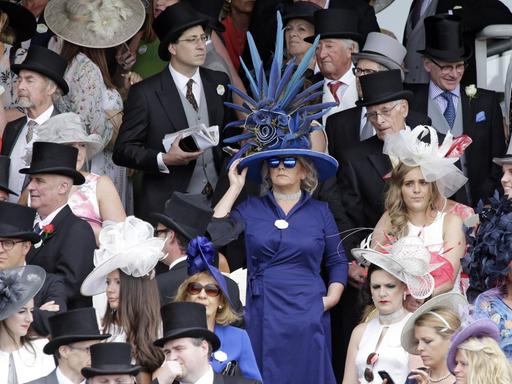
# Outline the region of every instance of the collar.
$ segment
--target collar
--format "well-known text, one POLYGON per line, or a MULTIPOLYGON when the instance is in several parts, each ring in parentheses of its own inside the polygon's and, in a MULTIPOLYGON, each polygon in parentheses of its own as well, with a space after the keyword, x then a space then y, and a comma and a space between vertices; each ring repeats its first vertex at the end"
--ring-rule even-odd
MULTIPOLYGON (((58 383, 61 384, 75 384, 63 374, 59 367, 57 367, 56 370, 56 374, 58 383)), ((81 384, 85 384, 85 379, 84 379, 79 383, 81 384)))
POLYGON ((214 374, 211 365, 208 365, 208 369, 207 370, 194 384, 212 384, 214 380, 214 374))
POLYGON ((51 106, 36 118, 35 119, 31 119, 28 115, 26 115, 27 119, 27 123, 32 120, 33 120, 39 125, 43 124, 44 123, 52 116, 54 109, 53 103, 51 106))
POLYGON ((325 78, 325 82, 324 84, 326 85, 332 82, 337 81, 341 82, 346 85, 348 85, 355 81, 355 76, 353 73, 353 64, 351 64, 350 68, 338 79, 329 79, 325 78))
MULTIPOLYGON (((432 100, 434 100, 444 92, 446 91, 442 89, 436 84, 433 81, 429 81, 429 94, 432 100)), ((458 97, 456 98, 460 98, 460 83, 453 91, 449 91, 452 95, 458 97)))
POLYGON ((182 74, 172 67, 171 63, 170 62, 168 67, 172 77, 175 83, 177 88, 180 90, 185 90, 186 92, 186 86, 189 79, 193 79, 195 84, 200 85, 201 83, 201 79, 199 71, 199 66, 196 70, 192 77, 188 77, 182 74))
POLYGON ((45 219, 41 219, 39 215, 40 214, 37 214, 34 222, 34 225, 38 223, 39 223, 42 228, 46 225, 50 224, 53 220, 63 208, 67 206, 67 203, 66 203, 49 214, 45 219))
POLYGON ((172 270, 173 267, 182 261, 186 260, 187 258, 187 256, 182 256, 172 262, 169 266, 169 270, 172 270))

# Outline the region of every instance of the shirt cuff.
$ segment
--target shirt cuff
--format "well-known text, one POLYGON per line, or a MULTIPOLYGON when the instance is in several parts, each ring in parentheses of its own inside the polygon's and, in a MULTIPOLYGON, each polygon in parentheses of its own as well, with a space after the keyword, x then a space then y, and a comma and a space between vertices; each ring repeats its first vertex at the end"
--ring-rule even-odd
POLYGON ((158 168, 161 173, 164 173, 169 174, 170 172, 163 160, 163 153, 161 152, 157 154, 157 158, 158 168))

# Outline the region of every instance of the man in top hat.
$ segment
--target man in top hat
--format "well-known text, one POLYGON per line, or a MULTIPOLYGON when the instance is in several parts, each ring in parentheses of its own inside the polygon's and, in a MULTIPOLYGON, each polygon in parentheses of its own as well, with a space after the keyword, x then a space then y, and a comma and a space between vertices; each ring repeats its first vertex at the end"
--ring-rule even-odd
POLYGON ((37 215, 33 224, 34 231, 41 236, 41 242, 35 245, 29 252, 27 256, 27 263, 42 266, 48 273, 53 273, 63 278, 66 288, 66 296, 68 307, 72 309, 91 305, 90 297, 80 296, 80 286, 85 277, 93 270, 93 255, 96 244, 94 233, 88 223, 74 215, 67 203, 73 185, 81 185, 85 181, 83 175, 75 169, 78 153, 76 148, 61 144, 41 142, 35 142, 33 146, 32 162, 29 168, 20 169, 20 173, 29 175, 30 182, 27 187, 31 206, 37 210, 37 215))
POLYGON ((174 383, 189 384, 199 383, 204 384, 231 384, 258 383, 258 381, 250 380, 236 376, 223 376, 214 372, 209 362, 210 355, 220 348, 220 341, 216 334, 208 330, 206 318, 206 308, 201 304, 190 302, 177 302, 165 305, 161 309, 163 328, 163 337, 154 342, 155 346, 162 347, 166 360, 162 366, 155 374, 156 378, 153 380, 153 384, 170 384, 174 383))
MULTIPOLYGON (((28 144, 32 143, 37 136, 37 128, 52 116, 59 113, 53 105, 54 100, 67 93, 69 89, 64 77, 66 62, 61 56, 46 48, 34 45, 29 50, 23 63, 11 65, 11 69, 18 75, 16 88, 19 106, 24 108, 25 115, 7 124, 4 131, 1 154, 11 157, 9 188, 16 193, 20 193, 24 186, 24 176, 17 173, 25 165, 22 157, 28 144)), ((13 194, 8 201, 17 202, 13 194)))
MULTIPOLYGON (((423 65, 422 55, 417 51, 425 48, 425 39, 429 34, 424 25, 424 20, 430 16, 444 14, 452 14, 460 17, 463 28, 463 41, 469 47, 474 47, 476 35, 486 26, 496 24, 512 24, 512 14, 506 5, 501 0, 476 0, 468 1, 446 0, 414 0, 411 4, 403 35, 403 44, 407 49, 407 55, 405 59, 405 63, 408 70, 405 82, 410 83, 429 83, 429 76, 423 65)), ((474 57, 470 57, 462 81, 463 85, 476 84, 476 66, 474 57)))
MULTIPOLYGON (((163 213, 155 213, 151 216, 158 222, 155 232, 155 236, 165 238, 164 251, 168 255, 162 262, 168 266, 168 271, 156 276, 162 304, 165 304, 173 300, 181 283, 188 278, 187 267, 187 256, 186 252, 189 241, 198 236, 203 236, 208 232, 216 236, 211 239, 216 248, 236 238, 243 229, 234 222, 217 223, 215 227, 208 227, 212 219, 213 212, 206 197, 201 194, 186 194, 175 191, 166 203, 163 213)), ((243 310, 237 283, 225 275, 229 296, 234 306, 234 310, 240 314, 243 310)))
MULTIPOLYGON (((337 112, 354 107, 358 97, 355 77, 352 68, 352 54, 359 51, 359 43, 361 39, 357 26, 358 18, 357 13, 351 10, 341 9, 323 9, 314 13, 316 35, 320 35, 320 40, 316 52, 316 61, 321 72, 313 77, 312 83, 324 79, 322 102, 335 102, 337 106, 333 107, 329 112, 323 115, 322 120, 324 125, 327 117, 337 112)), ((303 40, 312 43, 316 36, 311 36, 303 40)))
POLYGON ((50 340, 45 346, 43 350, 45 354, 54 355, 58 365, 56 369, 46 376, 30 382, 30 384, 78 384, 83 382, 84 378, 81 372, 82 368, 90 366, 90 355, 89 351, 90 347, 111 336, 108 334, 101 334, 98 327, 97 319, 95 309, 91 307, 78 309, 55 315, 49 318, 50 340))
POLYGON ((159 56, 170 63, 162 72, 131 87, 124 111, 123 122, 115 145, 113 158, 116 164, 141 170, 144 188, 136 204, 136 214, 147 221, 151 212, 161 212, 167 199, 174 190, 192 193, 202 193, 210 197, 217 182, 222 159, 220 145, 203 151, 184 151, 182 140, 178 137, 167 152, 162 143, 164 135, 202 124, 209 126, 218 125, 221 134, 225 123, 230 120, 230 113, 223 103, 231 99, 227 85, 230 79, 223 73, 202 68, 206 55, 207 32, 205 28, 209 22, 209 18, 200 15, 187 3, 180 2, 167 8, 154 20, 153 27, 160 40, 159 56))
POLYGON ((473 141, 461 159, 461 169, 470 181, 465 186, 465 195, 456 200, 471 206, 476 205, 480 199, 487 199, 499 185, 501 170, 492 162, 492 158, 502 156, 506 150, 502 114, 499 106, 498 97, 495 92, 474 87, 467 88, 461 87, 461 80, 465 70, 467 60, 471 53, 470 47, 463 44, 462 26, 457 16, 443 15, 427 17, 424 22, 427 35, 426 48, 420 52, 423 56, 423 65, 430 77, 429 84, 418 84, 409 86, 415 95, 411 100, 411 108, 419 112, 428 114, 435 129, 444 134, 450 131, 455 137, 466 133, 473 141))
MULTIPOLYGON (((36 213, 35 209, 17 204, 6 202, 0 202, 0 271, 12 268, 21 267, 26 264, 26 256, 34 244, 40 242, 40 236, 33 232, 32 228, 36 213)), ((49 331, 47 327, 46 319, 56 312, 62 312, 67 311, 65 286, 62 278, 50 273, 46 273, 45 282, 34 298, 34 320, 31 326, 32 330, 39 335, 46 336, 49 331)))
POLYGON ((7 201, 9 197, 9 194, 13 194, 15 197, 19 195, 13 191, 9 189, 9 176, 10 158, 7 156, 0 155, 0 202, 7 201))

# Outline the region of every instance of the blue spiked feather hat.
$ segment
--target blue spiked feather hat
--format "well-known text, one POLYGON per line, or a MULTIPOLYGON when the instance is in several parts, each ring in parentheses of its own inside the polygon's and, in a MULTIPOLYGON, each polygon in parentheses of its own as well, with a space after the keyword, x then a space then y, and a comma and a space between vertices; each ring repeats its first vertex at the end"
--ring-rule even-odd
POLYGON ((322 95, 323 80, 304 89, 305 73, 314 54, 320 38, 318 35, 300 63, 296 65, 294 57, 287 63, 283 64, 283 54, 284 36, 281 15, 277 12, 277 32, 275 52, 270 72, 267 79, 261 59, 251 34, 246 35, 251 54, 254 76, 242 59, 241 64, 249 81, 252 97, 231 85, 228 87, 244 100, 243 105, 238 105, 227 102, 225 104, 235 110, 240 111, 248 116, 244 119, 229 123, 226 127, 244 127, 244 133, 224 140, 225 143, 244 142, 239 152, 231 158, 230 164, 235 160, 241 158, 239 169, 248 168, 248 177, 255 181, 261 181, 261 164, 267 158, 297 155, 310 159, 314 163, 320 180, 324 180, 335 175, 338 165, 337 160, 326 154, 311 150, 309 135, 313 130, 322 129, 320 125, 313 127, 312 122, 321 118, 336 103, 325 103, 309 104, 322 95))

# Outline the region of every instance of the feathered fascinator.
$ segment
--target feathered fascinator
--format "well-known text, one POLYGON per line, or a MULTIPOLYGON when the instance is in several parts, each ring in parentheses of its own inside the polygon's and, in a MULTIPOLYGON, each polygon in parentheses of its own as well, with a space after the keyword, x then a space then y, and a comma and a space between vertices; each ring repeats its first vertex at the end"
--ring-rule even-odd
POLYGON ((190 241, 187 248, 187 257, 188 275, 190 276, 202 272, 207 272, 212 276, 219 286, 223 294, 230 304, 233 309, 234 307, 228 292, 226 280, 220 271, 214 266, 215 260, 215 254, 216 252, 212 242, 206 236, 197 236, 190 241))
POLYGON ((95 295, 106 291, 106 276, 111 272, 118 269, 130 276, 137 278, 148 276, 152 277, 154 268, 159 260, 164 257, 163 248, 166 240, 154 237, 153 227, 148 223, 133 216, 129 216, 122 222, 110 225, 102 229, 99 236, 100 248, 94 252, 94 262, 95 268, 85 279, 81 287, 81 293, 86 296, 95 295))
POLYGON ((509 264, 512 260, 512 201, 505 196, 500 197, 497 191, 490 200, 490 206, 484 207, 482 200, 478 203, 476 211, 479 215, 480 223, 474 234, 467 235, 468 250, 468 254, 463 260, 463 265, 468 272, 470 279, 470 285, 478 290, 482 291, 496 287, 502 278, 510 272, 509 264))
POLYGON ((439 146, 437 132, 433 127, 420 125, 411 130, 407 129, 402 130, 394 134, 386 136, 383 151, 387 155, 396 157, 403 163, 411 167, 419 166, 426 181, 436 183, 440 192, 444 197, 448 197, 452 195, 466 183, 467 179, 462 172, 453 164, 463 155, 465 148, 471 144, 472 140, 466 134, 454 139, 450 132, 447 133, 443 141, 439 146), (430 135, 430 144, 421 140, 428 134, 430 135))
POLYGON ((41 267, 32 265, 28 265, 21 267, 7 269, 0 271, 0 321, 7 318, 16 312, 31 299, 35 296, 42 286, 45 280, 46 275, 45 271, 41 267))
POLYGON ((264 70, 263 64, 251 34, 247 33, 247 41, 250 49, 254 71, 254 77, 242 59, 241 63, 249 83, 252 97, 230 84, 229 89, 244 100, 242 106, 227 102, 224 103, 231 108, 246 114, 247 118, 226 124, 226 128, 235 127, 245 127, 246 133, 226 139, 226 143, 245 141, 240 150, 231 160, 242 158, 239 169, 248 168, 248 176, 254 180, 259 181, 261 177, 261 164, 264 159, 276 156, 297 155, 307 157, 315 164, 320 179, 325 179, 335 174, 338 164, 334 157, 311 150, 309 135, 314 129, 310 123, 319 119, 336 103, 326 103, 308 104, 322 96, 323 81, 317 82, 304 90, 305 73, 314 54, 320 38, 318 35, 300 63, 296 65, 294 57, 283 66, 283 26, 281 15, 277 12, 277 32, 275 52, 268 80, 264 70))

